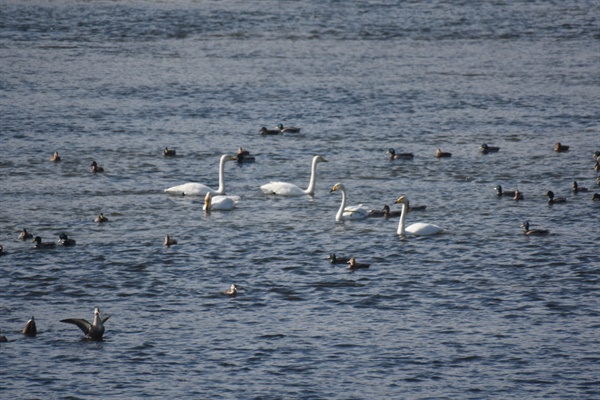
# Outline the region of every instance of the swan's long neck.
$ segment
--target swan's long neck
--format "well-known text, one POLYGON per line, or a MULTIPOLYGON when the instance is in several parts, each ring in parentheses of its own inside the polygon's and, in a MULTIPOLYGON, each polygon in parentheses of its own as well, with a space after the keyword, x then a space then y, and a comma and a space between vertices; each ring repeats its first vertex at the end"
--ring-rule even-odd
POLYGON ((316 174, 317 158, 315 157, 312 162, 311 173, 311 175, 308 187, 304 192, 305 193, 309 195, 313 195, 314 193, 315 186, 316 174))
POLYGON ((405 203, 401 203, 401 213, 398 226, 397 233, 399 235, 404 235, 405 233, 405 225, 404 227, 405 222, 406 210, 406 205, 405 203))
POLYGON ((227 156, 223 155, 220 160, 219 169, 219 184, 218 188, 217 193, 221 195, 225 194, 224 181, 224 167, 227 156))
POLYGON ((341 191, 342 197, 342 201, 339 209, 336 215, 336 221, 343 221, 343 214, 345 209, 346 203, 346 193, 344 189, 340 189, 341 191))
POLYGON ((99 312, 95 312, 93 324, 91 325, 101 327, 103 325, 101 319, 100 314, 99 312))

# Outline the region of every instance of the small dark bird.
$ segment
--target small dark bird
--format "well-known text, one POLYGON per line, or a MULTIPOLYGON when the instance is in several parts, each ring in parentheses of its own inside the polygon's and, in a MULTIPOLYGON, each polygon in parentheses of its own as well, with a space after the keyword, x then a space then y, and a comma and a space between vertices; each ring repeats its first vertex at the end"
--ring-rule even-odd
POLYGON ((278 129, 274 130, 270 130, 265 127, 262 127, 259 132, 263 135, 276 135, 282 133, 282 131, 278 129))
POLYGON ((245 150, 241 147, 240 147, 237 152, 236 156, 232 159, 240 163, 250 163, 255 162, 255 157, 251 155, 249 151, 245 150))
POLYGON ((333 253, 329 255, 328 258, 329 259, 331 264, 346 264, 348 263, 350 259, 349 258, 341 257, 337 257, 336 254, 333 253))
POLYGON ((229 296, 235 297, 237 294, 237 286, 234 284, 232 284, 229 289, 228 289, 223 293, 229 296))
POLYGON ((550 232, 549 231, 544 229, 529 229, 529 221, 526 221, 520 226, 524 229, 523 234, 527 236, 541 236, 546 235, 550 232))
POLYGON ((63 233, 62 232, 59 236, 59 238, 58 243, 63 246, 74 246, 76 243, 77 242, 73 239, 69 238, 67 234, 63 233))
POLYGON ((164 245, 168 247, 172 245, 173 245, 177 244, 177 240, 170 238, 170 236, 169 235, 165 235, 164 241, 164 245))
POLYGON ((163 156, 166 157, 172 157, 176 156, 176 150, 172 149, 168 149, 166 146, 165 149, 163 151, 163 156))
POLYGON ((53 156, 50 159, 51 162, 57 162, 61 161, 61 157, 60 157, 58 152, 54 152, 53 156))
POLYGON ((104 172, 104 168, 99 166, 98 166, 96 161, 93 161, 90 166, 91 166, 91 172, 95 174, 104 172))
POLYGON ((515 190, 514 193, 513 200, 517 201, 525 199, 522 193, 518 190, 515 190))
POLYGON ((35 321, 33 315, 30 320, 28 320, 21 332, 23 334, 30 337, 35 337, 37 333, 37 330, 35 321))
POLYGON ((583 192, 587 192, 588 190, 588 188, 584 187, 579 187, 576 181, 574 181, 572 187, 572 189, 574 193, 583 192))
POLYGON ((277 129, 282 133, 299 133, 301 129, 302 128, 294 127, 283 127, 285 126, 281 123, 280 123, 277 125, 277 129))
POLYGON ((94 308, 94 318, 93 323, 90 324, 87 320, 83 319, 73 318, 75 319, 64 319, 59 322, 74 324, 78 326, 85 335, 87 339, 95 341, 102 341, 105 330, 104 323, 108 320, 110 316, 106 316, 101 319, 99 307, 94 308))
POLYGON ((390 160, 401 159, 413 159, 415 154, 406 152, 404 153, 396 153, 395 149, 393 148, 389 148, 387 152, 385 153, 390 155, 390 160))
POLYGON ((600 202, 600 193, 596 193, 592 196, 592 200, 594 201, 599 200, 600 202))
POLYGON ((498 147, 493 146, 489 146, 485 143, 480 146, 480 151, 484 154, 486 154, 494 152, 498 152, 500 148, 498 147))
POLYGON ((353 257, 347 262, 348 266, 349 264, 348 269, 362 269, 369 268, 370 264, 365 264, 357 263, 354 257, 353 257))
POLYGON ((502 186, 500 185, 496 185, 495 188, 497 196, 508 196, 514 198, 515 195, 517 191, 503 191, 502 186))
POLYGON ((452 155, 452 153, 447 152, 443 152, 438 148, 436 151, 435 157, 438 158, 444 158, 451 157, 452 155))
POLYGON ((36 243, 35 246, 36 249, 49 248, 53 248, 55 247, 55 243, 51 242, 47 243, 42 242, 42 238, 39 236, 37 236, 31 241, 36 243))
POLYGON ((554 151, 557 152, 565 152, 569 150, 569 146, 565 145, 563 145, 559 142, 558 142, 554 144, 554 151))
POLYGON ((100 223, 104 223, 109 221, 109 219, 102 214, 104 213, 100 213, 98 217, 96 217, 95 222, 100 223))
POLYGON ((33 235, 30 233, 25 229, 23 229, 20 233, 18 237, 19 240, 25 240, 33 238, 33 235))
POLYGON ((563 197, 554 197, 554 193, 552 191, 548 191, 545 195, 546 196, 550 199, 548 199, 548 204, 550 205, 560 203, 566 203, 567 201, 567 199, 563 197))

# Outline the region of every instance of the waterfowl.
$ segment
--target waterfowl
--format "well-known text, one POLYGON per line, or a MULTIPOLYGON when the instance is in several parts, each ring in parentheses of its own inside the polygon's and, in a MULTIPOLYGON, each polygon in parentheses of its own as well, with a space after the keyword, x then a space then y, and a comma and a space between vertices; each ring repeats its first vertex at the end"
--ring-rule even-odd
POLYGON ((554 144, 554 151, 557 152, 565 152, 569 150, 569 146, 565 145, 563 145, 559 142, 558 142, 554 144))
POLYGON ((0 343, 3 343, 8 342, 8 338, 7 340, 6 336, 2 335, 0 335, 0 343))
POLYGON ((307 189, 303 190, 297 186, 290 183, 282 182, 272 182, 265 184, 260 187, 263 193, 268 194, 273 194, 285 196, 289 196, 314 195, 316 176, 316 168, 318 163, 324 162, 328 162, 325 158, 319 155, 317 155, 312 158, 311 172, 309 184, 307 189))
POLYGON ((236 156, 233 158, 239 163, 250 163, 255 162, 255 157, 251 155, 249 151, 245 150, 241 147, 240 147, 237 152, 236 156))
POLYGON ((515 190, 514 193, 514 195, 512 199, 516 201, 522 200, 524 199, 524 195, 518 190, 515 190))
POLYGON ((281 123, 280 123, 277 125, 277 129, 282 133, 299 133, 301 129, 302 128, 294 127, 283 127, 285 126, 281 123))
POLYGON ((551 204, 562 203, 566 203, 567 201, 567 199, 563 197, 554 197, 554 193, 551 191, 549 191, 544 194, 549 198, 548 200, 548 204, 553 205, 551 204))
POLYGON ((401 204, 402 208, 397 231, 397 235, 405 235, 405 233, 412 235, 425 236, 434 235, 440 233, 444 231, 444 229, 436 225, 428 223, 415 223, 405 228, 405 219, 407 212, 407 205, 408 199, 404 196, 400 196, 395 202, 395 204, 401 204))
POLYGON ((346 193, 344 185, 340 183, 336 183, 332 188, 329 193, 340 190, 342 194, 342 199, 341 204, 336 215, 336 221, 342 221, 348 219, 364 219, 370 214, 370 210, 365 207, 361 205, 355 206, 346 206, 346 193))
POLYGON ((370 264, 358 263, 356 261, 354 257, 353 257, 347 262, 348 266, 348 269, 364 269, 369 268, 370 264))
POLYGON ((55 247, 55 243, 51 242, 46 243, 42 242, 42 238, 39 236, 37 236, 31 241, 36 243, 34 247, 37 249, 48 248, 53 248, 55 247))
POLYGON ((234 284, 232 284, 229 289, 228 289, 223 293, 229 296, 235 297, 237 294, 237 286, 234 284))
POLYGON ((91 172, 95 174, 104 172, 104 168, 100 166, 98 166, 96 161, 92 161, 91 165, 91 172))
POLYGON ((484 154, 486 154, 494 152, 498 152, 500 148, 495 146, 489 146, 485 143, 480 146, 480 151, 484 154))
POLYGON ((278 134, 282 133, 281 130, 278 129, 270 130, 263 126, 260 130, 259 132, 263 135, 278 135, 278 134))
POLYGON ((500 185, 496 185, 495 188, 497 196, 508 196, 514 198, 515 194, 516 194, 517 190, 513 191, 503 191, 502 186, 500 185))
POLYGON ((600 161, 600 151, 595 151, 593 154, 593 160, 597 162, 600 161))
POLYGON ((395 149, 393 148, 389 148, 387 152, 385 153, 390 155, 390 160, 399 159, 413 159, 415 154, 411 153, 396 153, 395 149))
POLYGON ((0 245, 0 256, 2 256, 6 254, 3 249, 3 247, 4 246, 0 245))
POLYGON ((594 166, 594 168, 595 172, 599 173, 600 171, 600 162, 597 161, 594 166))
POLYGON ((383 212, 383 216, 386 220, 387 219, 391 217, 395 217, 400 216, 402 212, 401 210, 397 210, 391 211, 390 207, 386 204, 387 205, 384 205, 381 211, 383 212))
POLYGON ((438 158, 444 158, 451 157, 452 155, 452 153, 446 152, 442 152, 439 148, 436 150, 435 157, 438 158))
POLYGON ((196 196, 204 196, 208 192, 217 195, 221 195, 225 194, 224 181, 223 172, 224 174, 224 165, 226 161, 235 159, 229 155, 225 154, 220 157, 219 168, 219 185, 217 190, 212 189, 205 185, 198 183, 192 182, 179 185, 168 188, 164 190, 165 192, 175 194, 191 195, 196 196))
POLYGON ((232 197, 228 196, 213 196, 212 193, 208 192, 205 197, 205 201, 204 203, 203 210, 207 212, 212 211, 228 211, 233 209, 236 205, 236 201, 232 197))
POLYGON ((30 233, 24 228, 20 233, 18 237, 19 240, 25 240, 33 238, 33 235, 30 233))
POLYGON ((58 151, 54 152, 53 156, 49 159, 51 162, 57 162, 61 161, 61 157, 60 157, 58 152, 56 152, 58 151))
POLYGON ((63 233, 62 232, 59 236, 59 238, 58 243, 63 246, 73 246, 77 243, 76 242, 74 239, 68 238, 67 234, 63 233))
POLYGON ((412 207, 411 207, 409 202, 407 198, 406 202, 407 210, 408 212, 415 211, 422 211, 426 210, 427 206, 425 205, 420 205, 412 207))
POLYGON ((332 253, 328 256, 328 260, 329 259, 331 264, 346 264, 348 263, 350 259, 345 257, 337 257, 336 254, 332 253))
POLYGON ((573 192, 577 193, 580 192, 587 192, 588 190, 588 188, 584 187, 579 187, 576 181, 574 181, 572 187, 573 192))
POLYGON ((175 157, 176 155, 176 150, 172 149, 168 149, 168 147, 165 147, 164 151, 163 149, 163 156, 166 157, 175 157))
POLYGON ((24 327, 21 332, 23 334, 30 337, 35 337, 37 333, 37 331, 36 324, 33 315, 30 320, 27 321, 24 327))
POLYGON ((541 236, 546 235, 550 232, 549 231, 544 229, 529 229, 529 221, 526 221, 521 224, 521 227, 524 229, 523 234, 527 236, 541 236))
POLYGON ((90 324, 87 320, 83 319, 74 318, 70 319, 64 319, 59 322, 74 324, 78 326, 85 335, 87 339, 97 341, 102 341, 105 330, 104 323, 108 320, 110 316, 106 316, 101 319, 100 311, 97 306, 94 310, 94 318, 93 323, 90 324))
POLYGON ((104 223, 109 221, 109 219, 102 214, 104 213, 100 213, 98 217, 96 217, 95 222, 100 223, 104 223))
POLYGON ((592 199, 593 201, 600 200, 600 193, 595 193, 592 197, 592 199))
POLYGON ((167 233, 164 238, 164 245, 168 247, 172 245, 173 245, 177 244, 177 240, 170 238, 170 237, 167 233))

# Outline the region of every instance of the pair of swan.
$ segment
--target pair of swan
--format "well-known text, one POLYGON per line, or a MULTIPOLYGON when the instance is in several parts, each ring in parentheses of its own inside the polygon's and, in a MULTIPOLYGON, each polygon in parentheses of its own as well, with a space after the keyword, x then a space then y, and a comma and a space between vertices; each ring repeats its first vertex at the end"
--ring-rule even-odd
MULTIPOLYGON (((408 209, 409 200, 404 196, 400 196, 395 202, 394 204, 401 204, 401 212, 397 232, 397 234, 403 236, 407 234, 418 236, 425 236, 434 235, 443 232, 444 229, 436 225, 428 223, 415 223, 405 227, 405 219, 408 209)), ((346 207, 346 193, 344 185, 337 182, 329 192, 340 191, 342 194, 342 202, 336 216, 336 221, 343 221, 347 219, 362 219, 368 217, 371 211, 367 208, 361 205, 346 207)))

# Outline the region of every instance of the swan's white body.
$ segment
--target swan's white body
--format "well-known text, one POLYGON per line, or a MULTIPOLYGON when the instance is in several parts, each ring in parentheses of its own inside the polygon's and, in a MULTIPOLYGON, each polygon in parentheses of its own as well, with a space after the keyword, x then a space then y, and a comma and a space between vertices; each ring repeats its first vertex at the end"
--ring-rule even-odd
POLYGON ((205 197, 205 203, 203 207, 203 211, 227 211, 231 210, 235 208, 238 197, 228 196, 213 196, 212 193, 208 192, 205 197))
POLYGON ((307 189, 303 190, 297 186, 290 183, 282 182, 271 182, 261 186, 260 188, 264 194, 274 194, 284 196, 293 196, 312 195, 314 194, 316 175, 316 167, 319 162, 327 162, 327 160, 321 156, 318 155, 313 157, 309 184, 307 189))
POLYGON ((344 185, 340 183, 336 183, 333 187, 330 192, 339 190, 342 194, 342 201, 339 209, 336 215, 336 221, 342 221, 348 219, 362 219, 367 218, 371 210, 365 207, 361 204, 357 206, 346 206, 346 193, 344 185))
POLYGON ((401 204, 401 214, 397 231, 397 235, 406 235, 406 234, 418 236, 427 236, 434 235, 440 233, 444 231, 444 229, 436 225, 428 223, 421 223, 421 222, 412 224, 405 228, 405 217, 407 213, 407 204, 408 200, 404 196, 400 196, 396 202, 401 204))
POLYGON ((225 194, 223 172, 224 174, 224 166, 225 162, 230 160, 233 158, 227 154, 221 156, 220 160, 219 169, 219 186, 217 190, 215 190, 205 185, 199 183, 191 182, 171 187, 164 190, 165 192, 175 194, 181 194, 195 196, 199 196, 204 195, 209 192, 215 195, 221 195, 225 194))

